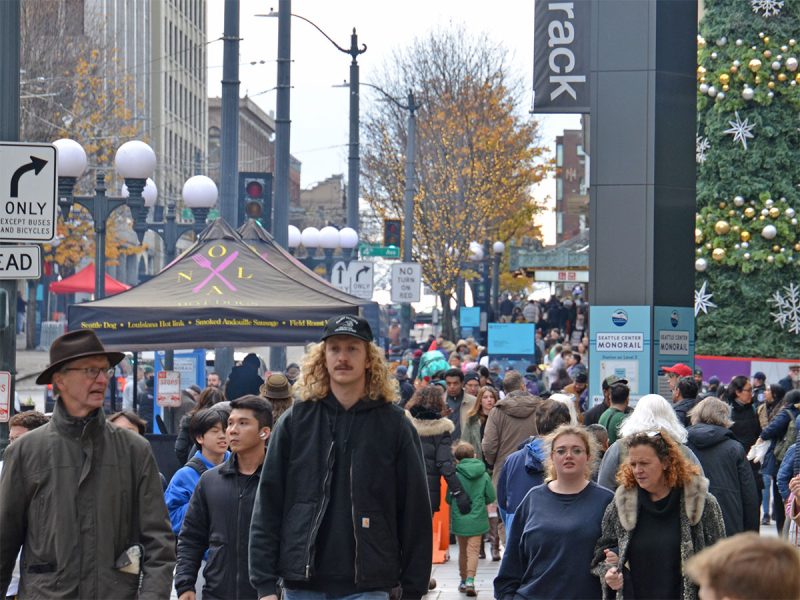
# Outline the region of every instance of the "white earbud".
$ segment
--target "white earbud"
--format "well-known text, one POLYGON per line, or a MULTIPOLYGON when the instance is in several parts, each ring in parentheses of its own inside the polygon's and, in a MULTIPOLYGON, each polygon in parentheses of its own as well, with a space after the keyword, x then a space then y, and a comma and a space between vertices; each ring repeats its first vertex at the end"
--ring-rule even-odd
POLYGON ((263 439, 267 438, 266 437, 266 434, 263 432, 262 432, 259 437, 263 439))

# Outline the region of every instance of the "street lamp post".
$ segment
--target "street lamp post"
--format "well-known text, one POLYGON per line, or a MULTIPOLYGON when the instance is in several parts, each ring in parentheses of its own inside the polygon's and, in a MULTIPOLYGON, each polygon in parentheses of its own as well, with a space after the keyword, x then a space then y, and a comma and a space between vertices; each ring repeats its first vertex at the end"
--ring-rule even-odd
POLYGON ((505 244, 501 241, 495 241, 492 247, 494 256, 493 273, 492 298, 492 303, 495 320, 499 319, 498 318, 499 292, 499 273, 501 257, 505 249, 505 244))
POLYGON ((305 259, 301 259, 308 268, 313 270, 322 261, 325 266, 325 272, 329 281, 331 280, 331 271, 333 264, 335 251, 339 248, 343 261, 349 261, 353 256, 359 240, 357 232, 348 226, 339 230, 331 226, 324 227, 320 230, 314 227, 307 227, 301 233, 296 226, 289 226, 288 236, 290 251, 296 256, 298 247, 302 245, 306 253, 305 259), (320 260, 316 256, 318 247, 323 250, 324 258, 320 260))
MULTIPOLYGON (((289 13, 291 17, 298 18, 310 24, 320 33, 339 51, 351 56, 349 88, 350 95, 349 110, 349 142, 348 165, 348 186, 346 204, 346 225, 358 232, 359 226, 358 206, 360 182, 360 155, 359 132, 360 125, 359 88, 359 66, 357 57, 367 51, 366 43, 359 47, 356 27, 352 30, 350 48, 344 48, 337 43, 315 23, 306 17, 293 13, 289 13)), ((290 35, 289 31, 282 32, 279 21, 279 47, 281 47, 281 39, 290 35)), ((272 12, 264 16, 281 18, 283 12, 272 12)), ((279 75, 279 88, 281 78, 279 75)))
POLYGON ((140 141, 128 141, 118 149, 115 158, 116 171, 123 176, 128 192, 128 197, 111 197, 106 195, 105 173, 97 172, 95 196, 75 196, 73 192, 76 181, 85 171, 87 162, 85 150, 77 142, 67 139, 54 141, 58 155, 58 182, 59 204, 63 216, 66 220, 74 202, 85 207, 91 214, 94 222, 96 255, 95 262, 96 277, 95 286, 95 299, 105 297, 105 251, 106 221, 113 211, 125 204, 129 205, 133 218, 133 227, 141 244, 147 227, 146 216, 149 207, 155 200, 155 196, 148 193, 144 195, 148 179, 152 174, 156 165, 156 156, 150 146, 140 141))

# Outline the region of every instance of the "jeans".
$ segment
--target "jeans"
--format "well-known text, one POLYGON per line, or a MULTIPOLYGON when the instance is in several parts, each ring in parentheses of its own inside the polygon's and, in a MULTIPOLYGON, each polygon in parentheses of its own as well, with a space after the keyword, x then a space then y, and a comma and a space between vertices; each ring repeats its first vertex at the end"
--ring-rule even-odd
POLYGON ((768 517, 770 514, 770 491, 772 488, 772 477, 763 473, 762 476, 764 487, 762 495, 762 516, 768 517))
POLYGON ((345 595, 343 596, 308 590, 298 590, 284 589, 283 600, 389 600, 389 594, 385 592, 374 591, 345 595))

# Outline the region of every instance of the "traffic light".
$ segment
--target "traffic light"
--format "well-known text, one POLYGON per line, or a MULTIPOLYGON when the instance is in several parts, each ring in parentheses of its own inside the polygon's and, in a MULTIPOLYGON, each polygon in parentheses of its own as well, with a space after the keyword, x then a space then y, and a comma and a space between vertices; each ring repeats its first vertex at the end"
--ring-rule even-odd
POLYGON ((384 239, 383 246, 390 246, 401 247, 402 243, 402 234, 401 219, 384 219, 384 239))
POLYGON ((273 177, 271 173, 255 172, 239 172, 239 203, 238 208, 240 224, 249 219, 257 220, 266 230, 271 231, 272 195, 272 183, 273 177))

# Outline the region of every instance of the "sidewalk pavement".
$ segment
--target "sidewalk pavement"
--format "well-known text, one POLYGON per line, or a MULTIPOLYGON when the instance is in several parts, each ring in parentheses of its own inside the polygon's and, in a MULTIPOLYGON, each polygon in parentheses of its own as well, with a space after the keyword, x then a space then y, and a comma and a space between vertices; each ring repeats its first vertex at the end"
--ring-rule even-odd
MULTIPOLYGON (((466 598, 465 594, 457 592, 460 581, 458 562, 458 544, 449 546, 450 559, 443 564, 434 564, 431 577, 436 580, 437 587, 423 597, 427 600, 453 600, 466 598)), ((493 581, 499 570, 500 562, 492 561, 489 552, 489 546, 488 541, 485 545, 488 558, 479 560, 475 580, 476 589, 479 598, 493 598, 493 581)))

